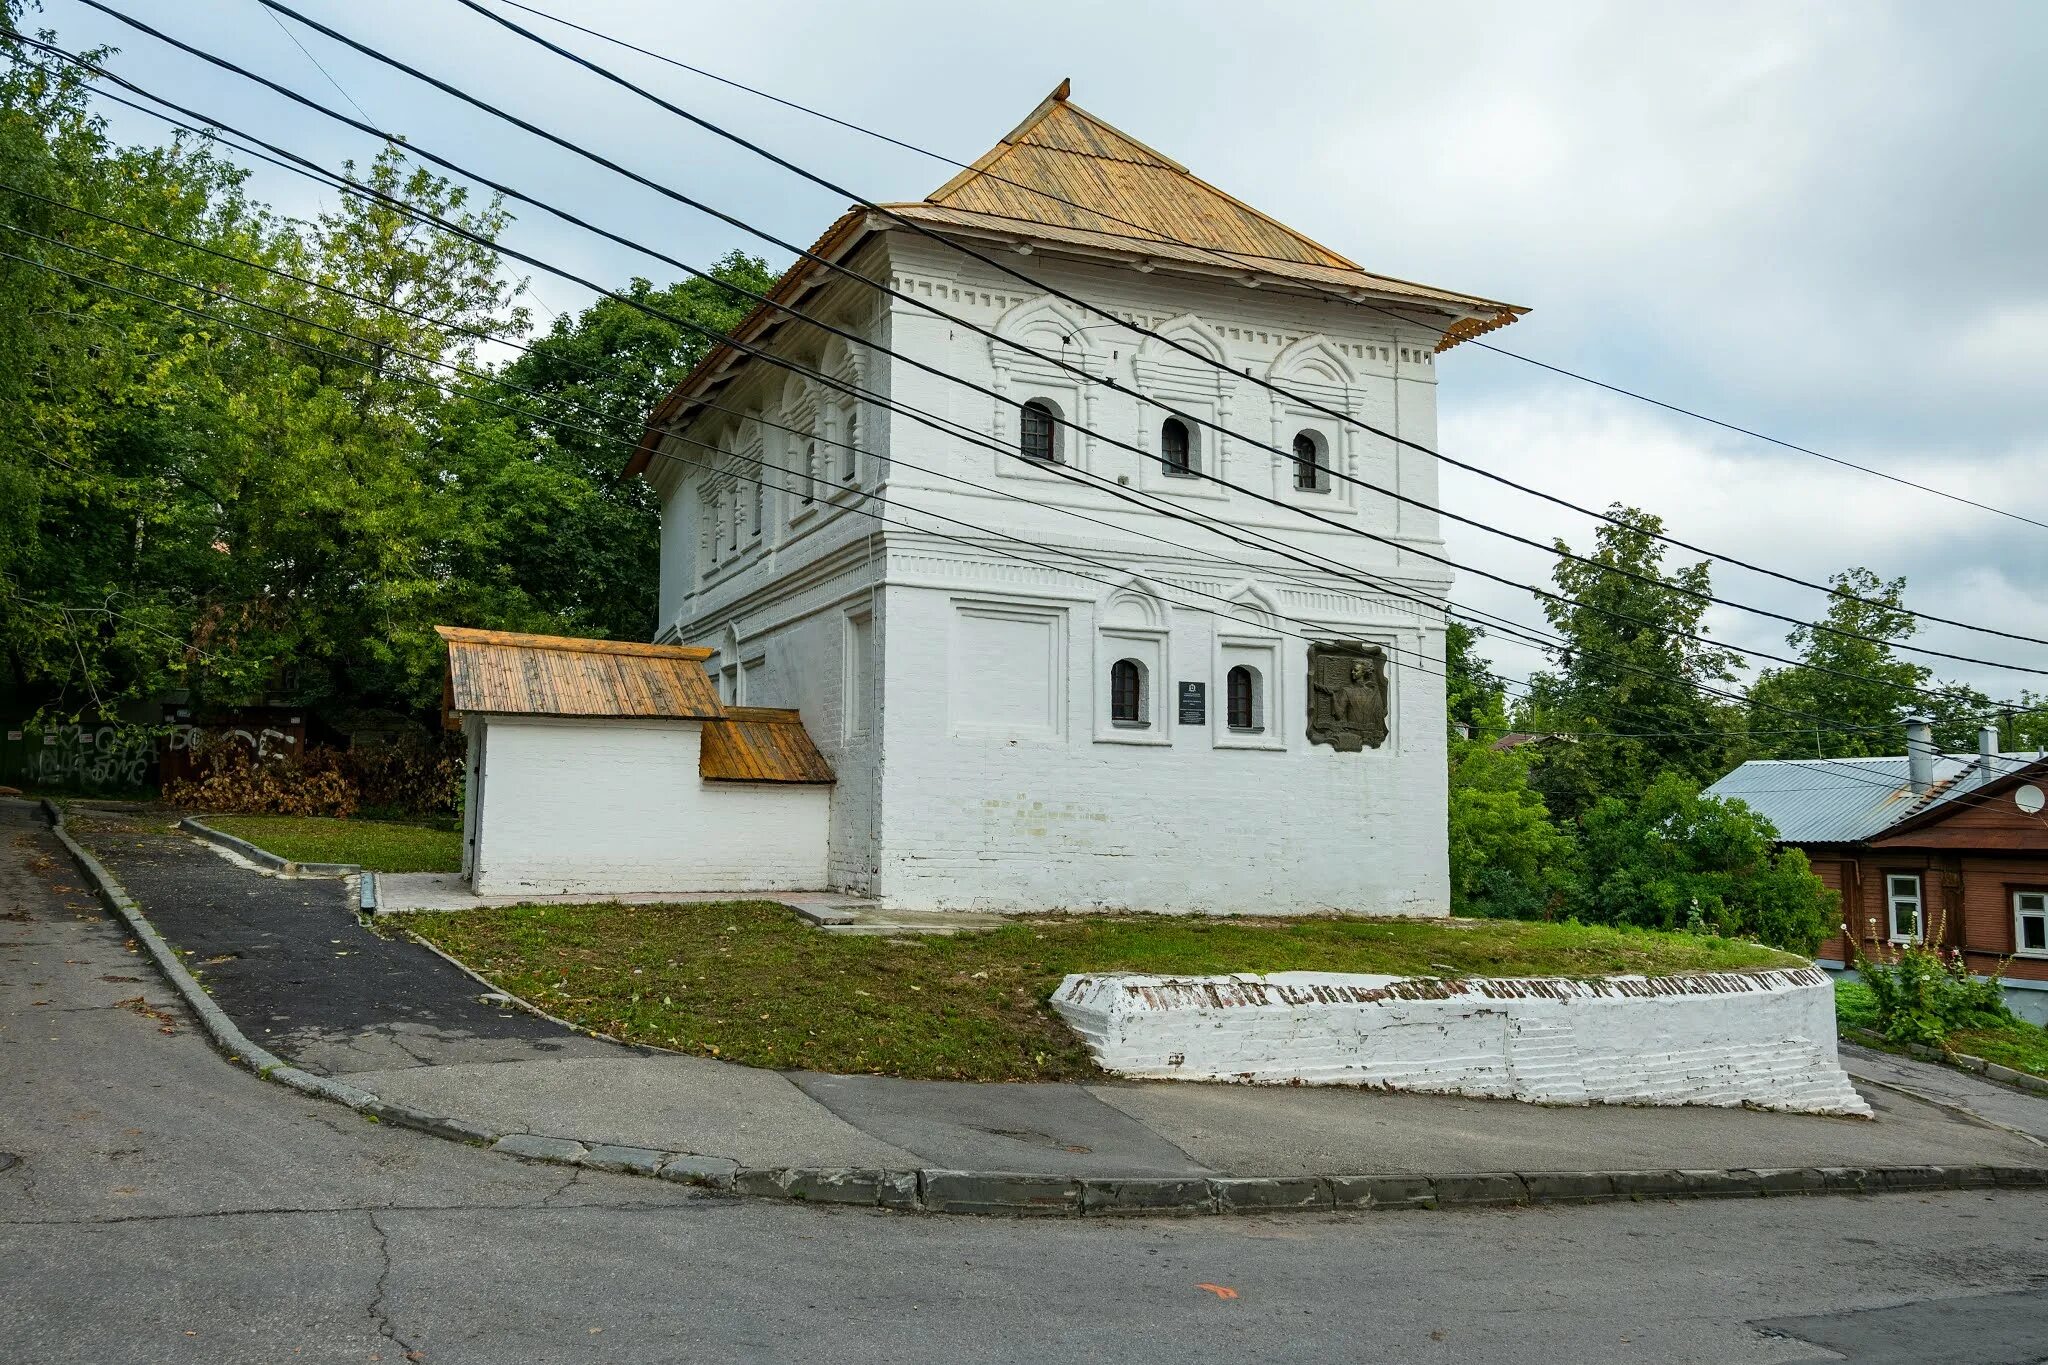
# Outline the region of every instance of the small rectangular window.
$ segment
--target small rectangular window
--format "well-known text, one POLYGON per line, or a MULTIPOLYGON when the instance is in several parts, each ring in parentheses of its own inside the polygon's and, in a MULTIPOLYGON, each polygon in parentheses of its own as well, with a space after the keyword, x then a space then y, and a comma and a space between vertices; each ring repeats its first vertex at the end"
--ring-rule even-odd
POLYGON ((2014 896, 2016 952, 2048 955, 2048 890, 2017 891, 2014 896))
POLYGON ((1918 875, 1892 874, 1887 879, 1889 940, 1895 943, 1915 942, 1923 938, 1922 882, 1918 875))

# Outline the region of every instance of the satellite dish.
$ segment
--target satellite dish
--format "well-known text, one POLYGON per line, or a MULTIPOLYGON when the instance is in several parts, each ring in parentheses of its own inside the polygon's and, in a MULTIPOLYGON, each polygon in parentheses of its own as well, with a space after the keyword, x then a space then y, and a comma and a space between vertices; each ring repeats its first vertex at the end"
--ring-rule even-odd
POLYGON ((2045 795, 2040 787, 2029 784, 2018 788, 2014 795, 2015 802, 2022 813, 2029 815, 2040 814, 2048 804, 2048 795, 2045 795))

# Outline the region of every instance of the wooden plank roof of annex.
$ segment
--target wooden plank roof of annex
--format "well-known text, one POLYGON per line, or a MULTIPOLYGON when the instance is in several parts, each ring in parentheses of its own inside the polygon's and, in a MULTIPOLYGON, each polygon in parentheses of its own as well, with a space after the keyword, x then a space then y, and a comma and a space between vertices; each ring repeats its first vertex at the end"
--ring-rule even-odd
POLYGON ((436 626, 450 650, 445 701, 450 712, 572 717, 713 720, 725 714, 703 662, 712 651, 700 648, 534 635, 436 626))
POLYGON ((837 779, 794 709, 723 706, 704 663, 712 651, 703 648, 536 635, 436 626, 450 651, 443 705, 447 712, 596 719, 695 719, 703 721, 699 758, 700 775, 709 781, 828 784, 837 779))
MULTIPOLYGON (((877 212, 855 207, 833 223, 811 248, 810 256, 841 263, 871 233, 903 220, 929 229, 1025 240, 1205 271, 1226 270, 1248 280, 1267 280, 1341 295, 1348 299, 1408 303, 1454 314, 1435 348, 1438 352, 1515 322, 1528 308, 1373 273, 1194 175, 1187 168, 1070 102, 1064 82, 991 150, 918 203, 879 204, 877 212)), ((690 398, 736 374, 746 352, 724 341, 711 350, 656 408, 626 473, 639 474, 651 463, 663 425, 680 413, 690 398)), ((784 309, 795 307, 824 283, 818 261, 802 256, 732 334, 750 345, 764 341, 787 320, 784 309)))
POLYGON ((700 775, 709 780, 812 784, 827 784, 837 780, 828 762, 815 745, 794 709, 728 706, 724 720, 705 724, 700 755, 700 775))

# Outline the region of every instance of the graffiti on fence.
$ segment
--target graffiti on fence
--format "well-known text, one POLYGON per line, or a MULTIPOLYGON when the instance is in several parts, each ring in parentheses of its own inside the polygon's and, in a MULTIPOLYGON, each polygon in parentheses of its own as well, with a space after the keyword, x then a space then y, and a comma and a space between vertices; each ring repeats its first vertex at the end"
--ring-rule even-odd
POLYGON ((150 727, 109 723, 64 725, 28 731, 27 774, 36 785, 87 790, 137 790, 148 784, 155 761, 156 739, 150 727))
POLYGON ((65 789, 110 792, 133 792, 145 789, 156 779, 190 778, 202 753, 227 747, 244 747, 260 760, 280 759, 299 753, 305 740, 301 723, 284 728, 252 721, 243 724, 201 725, 186 723, 151 725, 104 722, 36 726, 30 723, 8 731, 10 746, 19 745, 18 773, 32 785, 65 789))

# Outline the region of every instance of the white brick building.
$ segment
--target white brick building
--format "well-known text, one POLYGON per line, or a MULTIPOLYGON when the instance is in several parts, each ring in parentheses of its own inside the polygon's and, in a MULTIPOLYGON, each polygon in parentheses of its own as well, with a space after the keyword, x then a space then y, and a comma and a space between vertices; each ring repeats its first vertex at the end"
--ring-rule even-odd
POLYGON ((1114 324, 871 211, 848 212, 815 251, 908 297, 895 298, 800 260, 774 298, 898 354, 894 358, 762 308, 740 328, 740 340, 873 395, 866 400, 727 346, 712 353, 654 414, 635 464, 662 498, 661 640, 707 648, 726 703, 795 708, 838 774, 830 809, 829 880, 896 906, 1442 914, 1446 908, 1442 567, 1406 551, 1439 545, 1434 460, 1321 412, 1326 407, 1428 447, 1436 443, 1436 351, 1515 317, 1512 307, 1372 275, 1223 194, 1066 101, 1064 84, 992 153, 920 204, 888 208, 1125 320, 1114 324), (1361 643, 1385 651, 1384 742, 1349 753, 1309 739, 1310 641, 1361 643), (1219 521, 1240 536, 1272 537, 1319 562, 1306 567, 1157 511, 1219 521), (958 430, 935 431, 883 402, 929 413, 958 430), (1216 363, 1189 356, 1128 324, 1166 334, 1216 363), (917 360, 996 395, 917 369, 917 360))

